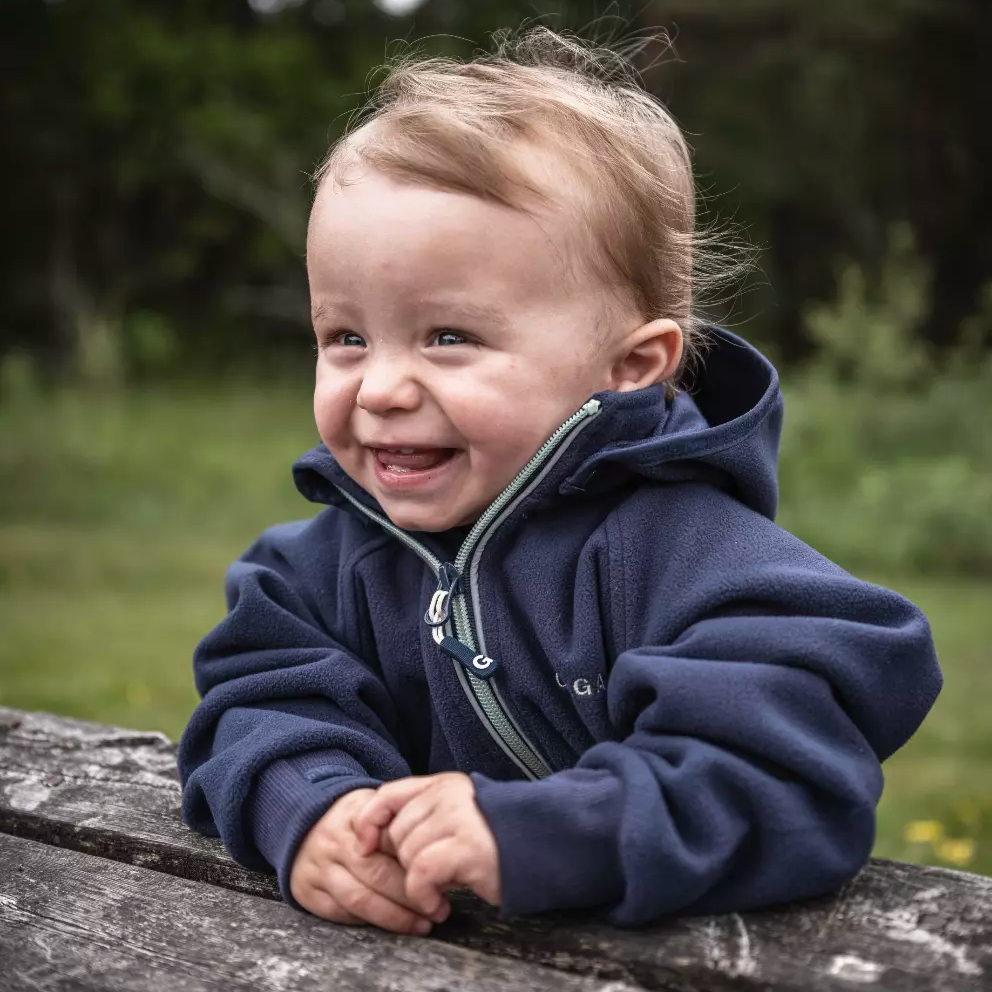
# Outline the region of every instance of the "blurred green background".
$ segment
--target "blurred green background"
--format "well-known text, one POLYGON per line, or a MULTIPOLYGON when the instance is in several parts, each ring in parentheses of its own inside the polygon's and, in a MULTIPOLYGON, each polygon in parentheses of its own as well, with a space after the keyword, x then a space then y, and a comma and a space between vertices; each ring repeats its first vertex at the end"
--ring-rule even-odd
POLYGON ((675 52, 651 45, 640 56, 646 84, 665 99, 690 137, 709 216, 735 219, 761 251, 760 268, 735 299, 711 312, 766 349, 783 369, 787 401, 780 522, 854 573, 908 594, 931 618, 947 682, 940 700, 914 740, 887 763, 877 854, 992 873, 992 285, 992 98, 981 60, 992 44, 992 6, 984 0, 839 0, 828 5, 791 0, 679 0, 626 4, 500 0, 143 0, 0 0, 0 225, 0 702, 179 734, 195 702, 189 657, 196 642, 221 617, 223 570, 266 525, 313 512, 291 486, 289 463, 317 440, 310 412, 310 347, 303 247, 311 172, 400 38, 431 51, 467 55, 494 30, 537 17, 554 27, 610 34, 664 28, 676 39, 675 52))

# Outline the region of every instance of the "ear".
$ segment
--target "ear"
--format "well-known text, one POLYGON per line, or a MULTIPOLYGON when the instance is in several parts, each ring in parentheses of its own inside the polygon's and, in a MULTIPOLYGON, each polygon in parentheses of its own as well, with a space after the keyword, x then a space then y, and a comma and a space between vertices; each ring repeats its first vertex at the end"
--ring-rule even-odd
POLYGON ((638 327, 620 340, 614 362, 610 369, 611 388, 617 391, 633 391, 667 379, 677 368, 682 355, 683 337, 680 326, 674 320, 661 318, 638 327))

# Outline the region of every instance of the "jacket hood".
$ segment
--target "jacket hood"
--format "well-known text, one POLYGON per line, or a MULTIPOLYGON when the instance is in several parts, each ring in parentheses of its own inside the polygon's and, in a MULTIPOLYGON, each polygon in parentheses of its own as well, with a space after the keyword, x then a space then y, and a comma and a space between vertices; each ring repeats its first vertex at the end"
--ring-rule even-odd
MULTIPOLYGON (((777 505, 777 460, 783 405, 776 369, 757 349, 724 328, 708 327, 709 346, 690 393, 684 392, 671 399, 660 384, 631 392, 604 391, 592 397, 600 402, 600 412, 578 442, 570 446, 557 468, 541 487, 540 497, 606 491, 638 477, 660 481, 705 481, 722 488, 759 513, 773 519, 777 505)), ((375 500, 350 479, 322 444, 303 455, 292 468, 298 490, 312 502, 335 504, 345 502, 337 488, 343 488, 367 506, 382 512, 375 500)))
POLYGON ((783 412, 783 401, 776 369, 758 350, 730 331, 713 326, 708 328, 709 345, 691 390, 668 399, 661 385, 630 393, 597 393, 607 419, 627 420, 625 436, 605 444, 588 456, 565 483, 567 489, 595 490, 606 487, 596 479, 604 475, 615 485, 621 473, 662 481, 708 481, 730 492, 749 507, 773 519, 778 500, 777 462, 783 412))

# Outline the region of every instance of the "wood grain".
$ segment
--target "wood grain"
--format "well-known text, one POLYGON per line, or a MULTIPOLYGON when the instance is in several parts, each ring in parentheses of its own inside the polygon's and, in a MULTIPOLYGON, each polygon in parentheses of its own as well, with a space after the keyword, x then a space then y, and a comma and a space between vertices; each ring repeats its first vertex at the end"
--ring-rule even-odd
POLYGON ((477 989, 481 992, 515 992, 525 989, 571 992, 636 992, 629 986, 603 982, 456 947, 434 940, 391 935, 373 929, 336 926, 300 913, 280 903, 14 837, 0 835, 0 864, 5 865, 0 902, 0 985, 5 989, 72 990, 182 990, 188 992, 223 990, 262 990, 278 992, 332 989, 341 992, 438 992, 442 990, 477 989))
MULTIPOLYGON (((755 913, 671 920, 636 930, 620 930, 599 924, 585 914, 563 914, 507 920, 468 893, 454 893, 455 913, 433 936, 450 944, 609 981, 620 981, 645 988, 694 992, 747 989, 802 990, 898 989, 914 992, 992 988, 992 879, 960 872, 875 860, 837 896, 755 913)), ((244 870, 227 856, 220 844, 189 831, 180 820, 174 746, 165 737, 55 717, 0 709, 0 831, 256 896, 278 899, 272 877, 244 870)))

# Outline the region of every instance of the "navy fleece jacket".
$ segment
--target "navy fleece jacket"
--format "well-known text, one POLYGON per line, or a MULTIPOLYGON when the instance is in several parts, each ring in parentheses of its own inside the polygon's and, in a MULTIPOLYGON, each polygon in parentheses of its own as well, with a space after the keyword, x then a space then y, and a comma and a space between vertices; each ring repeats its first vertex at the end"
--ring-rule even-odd
POLYGON ((229 569, 226 590, 229 613, 195 650, 195 680, 202 699, 180 741, 184 821, 202 834, 219 835, 234 858, 253 869, 275 868, 285 899, 294 852, 310 827, 345 791, 405 776, 452 770, 468 772, 499 849, 503 916, 564 908, 590 908, 615 925, 635 925, 675 911, 734 911, 824 893, 853 875, 869 856, 882 780, 880 763, 912 736, 942 685, 927 621, 912 604, 890 591, 857 580, 776 525, 776 461, 782 406, 775 370, 757 351, 730 333, 713 327, 714 344, 692 396, 666 397, 663 387, 598 395, 551 439, 516 490, 495 505, 468 534, 398 533, 321 445, 296 462, 293 475, 304 497, 328 506, 311 520, 273 527, 229 569), (444 592, 436 614, 425 616, 437 588, 444 592))

